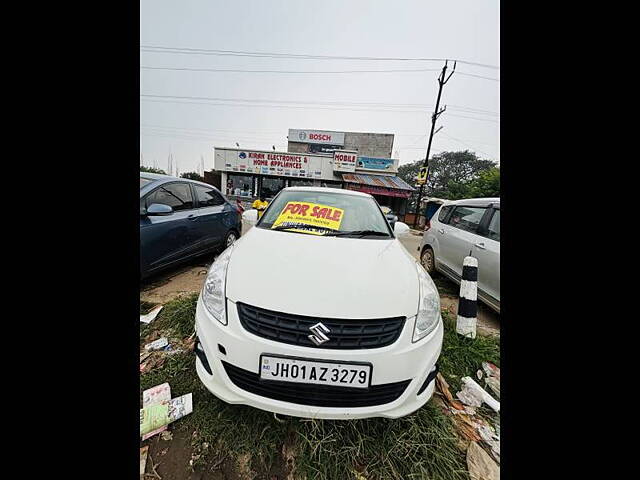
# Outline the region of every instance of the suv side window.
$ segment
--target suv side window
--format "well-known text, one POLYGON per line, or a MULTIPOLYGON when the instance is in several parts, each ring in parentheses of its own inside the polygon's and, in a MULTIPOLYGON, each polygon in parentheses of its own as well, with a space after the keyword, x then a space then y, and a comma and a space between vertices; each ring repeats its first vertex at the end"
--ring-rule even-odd
POLYGON ((500 210, 496 209, 494 212, 487 229, 487 237, 496 241, 500 242, 500 210))
POLYGON ((441 223, 445 223, 446 218, 450 211, 453 207, 451 206, 446 206, 442 207, 438 216, 438 221, 441 223))
POLYGON ((477 207, 457 206, 452 213, 449 223, 452 226, 469 232, 476 233, 478 227, 485 212, 486 208, 482 207, 477 207))
POLYGON ((194 204, 189 183, 173 183, 159 187, 147 197, 146 207, 154 203, 164 204, 172 207, 174 211, 178 211, 192 209, 194 204))
POLYGON ((206 207, 222 205, 224 201, 223 197, 214 189, 211 186, 210 188, 198 185, 193 185, 195 190, 198 201, 199 207, 206 207))

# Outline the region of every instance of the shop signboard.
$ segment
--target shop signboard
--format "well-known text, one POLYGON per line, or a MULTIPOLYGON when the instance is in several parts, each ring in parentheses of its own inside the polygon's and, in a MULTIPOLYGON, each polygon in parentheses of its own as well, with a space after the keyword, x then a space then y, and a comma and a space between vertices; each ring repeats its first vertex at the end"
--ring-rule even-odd
POLYGON ((333 170, 340 172, 355 172, 356 165, 357 159, 357 152, 353 151, 342 151, 335 151, 333 161, 333 170))
POLYGON ((311 130, 289 129, 288 138, 290 142, 308 143, 313 144, 336 145, 344 145, 344 140, 345 134, 342 132, 311 130))
POLYGON ((380 172, 393 173, 397 173, 397 168, 398 160, 390 158, 381 158, 373 157, 359 156, 357 162, 356 170, 367 170, 380 172))
POLYGON ((258 175, 266 175, 328 180, 335 180, 332 167, 332 156, 324 155, 297 153, 219 148, 215 148, 214 159, 214 168, 218 171, 234 172, 258 175))
POLYGON ((392 189, 381 187, 369 185, 361 185, 347 184, 346 188, 350 190, 359 191, 365 193, 373 194, 396 197, 405 198, 409 198, 412 192, 403 190, 396 189, 392 189))

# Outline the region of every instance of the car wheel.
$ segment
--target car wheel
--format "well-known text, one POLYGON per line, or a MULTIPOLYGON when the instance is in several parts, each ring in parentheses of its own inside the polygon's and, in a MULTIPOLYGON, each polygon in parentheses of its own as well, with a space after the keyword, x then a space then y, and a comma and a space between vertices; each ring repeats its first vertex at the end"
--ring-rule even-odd
POLYGON ((420 259, 423 267, 429 274, 433 274, 435 271, 435 260, 434 253, 432 249, 428 247, 423 249, 420 259))
POLYGON ((238 239, 237 235, 234 231, 230 231, 227 235, 225 242, 224 247, 227 248, 233 244, 238 239))

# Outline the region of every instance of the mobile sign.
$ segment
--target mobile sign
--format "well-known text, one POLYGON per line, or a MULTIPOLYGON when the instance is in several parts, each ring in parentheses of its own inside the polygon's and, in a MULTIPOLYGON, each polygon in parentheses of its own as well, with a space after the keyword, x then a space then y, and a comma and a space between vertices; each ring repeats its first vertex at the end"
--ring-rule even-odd
POLYGON ((344 214, 344 210, 326 205, 304 202, 288 202, 274 223, 271 228, 275 229, 279 227, 301 232, 321 235, 323 230, 339 230, 344 214))
POLYGON ((357 152, 336 151, 334 152, 333 167, 333 171, 346 172, 355 172, 357 160, 357 152))

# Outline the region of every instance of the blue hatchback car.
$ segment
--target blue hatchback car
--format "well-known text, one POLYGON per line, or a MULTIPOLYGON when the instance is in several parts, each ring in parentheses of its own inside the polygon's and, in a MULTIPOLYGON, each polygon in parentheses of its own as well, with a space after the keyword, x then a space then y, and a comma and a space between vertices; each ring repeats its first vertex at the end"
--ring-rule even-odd
POLYGON ((236 206, 232 205, 215 187, 201 182, 164 175, 140 172, 140 270, 142 279, 160 270, 196 256, 226 248, 239 238, 241 229, 241 215, 236 206))

